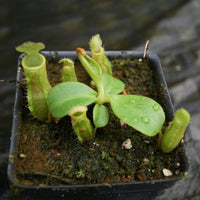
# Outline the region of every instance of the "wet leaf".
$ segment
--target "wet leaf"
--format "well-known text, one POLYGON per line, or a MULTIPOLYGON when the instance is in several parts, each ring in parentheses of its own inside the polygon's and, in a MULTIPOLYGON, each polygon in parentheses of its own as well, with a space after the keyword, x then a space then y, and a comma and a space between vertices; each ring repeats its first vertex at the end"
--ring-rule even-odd
POLYGON ((148 136, 154 136, 160 131, 165 120, 165 116, 164 112, 162 108, 157 102, 150 98, 142 96, 134 95, 113 95, 110 99, 111 106, 115 115, 126 123, 140 132, 148 136))

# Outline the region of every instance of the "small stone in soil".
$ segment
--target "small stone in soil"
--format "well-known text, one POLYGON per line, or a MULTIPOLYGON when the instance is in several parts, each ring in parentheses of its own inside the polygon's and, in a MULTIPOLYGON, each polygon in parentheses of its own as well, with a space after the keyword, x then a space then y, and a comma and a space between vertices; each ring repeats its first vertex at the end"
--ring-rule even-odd
POLYGON ((145 159, 144 157, 143 162, 145 165, 150 163, 150 160, 146 158, 145 159))
POLYGON ((21 153, 20 156, 21 158, 25 158, 27 156, 25 154, 21 153))
POLYGON ((163 175, 166 177, 174 175, 172 173, 169 169, 164 168, 162 171, 163 171, 163 175))
POLYGON ((132 140, 128 139, 122 143, 122 149, 131 149, 132 147, 131 141, 132 140))

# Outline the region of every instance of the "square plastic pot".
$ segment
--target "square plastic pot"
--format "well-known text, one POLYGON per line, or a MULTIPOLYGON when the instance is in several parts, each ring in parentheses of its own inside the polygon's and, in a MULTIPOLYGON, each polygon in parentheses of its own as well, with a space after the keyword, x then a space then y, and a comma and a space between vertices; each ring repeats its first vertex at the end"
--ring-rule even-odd
MULTIPOLYGON (((150 200, 165 189, 173 185, 177 181, 181 180, 183 177, 181 176, 177 178, 171 179, 160 180, 141 182, 115 183, 108 186, 101 184, 77 185, 53 186, 28 186, 16 181, 16 162, 17 148, 20 137, 21 116, 20 112, 22 108, 21 101, 21 93, 20 88, 16 88, 15 102, 14 107, 12 130, 9 161, 8 168, 8 176, 11 186, 14 191, 20 191, 20 195, 14 199, 46 199, 50 200, 63 199, 93 199, 97 200, 100 199, 104 200, 109 199, 120 199, 127 200, 146 199, 150 200)), ((155 54, 147 53, 146 57, 150 62, 152 66, 157 87, 157 91, 159 96, 159 102, 162 106, 165 111, 167 121, 171 121, 173 119, 174 111, 169 94, 167 86, 159 59, 155 54)), ((127 51, 107 51, 106 54, 111 59, 119 58, 142 59, 143 52, 127 51)), ((42 53, 51 60, 57 61, 64 57, 68 57, 77 60, 76 53, 69 51, 60 51, 56 52, 52 51, 43 51, 42 53)), ((181 150, 179 152, 181 163, 182 168, 182 172, 187 172, 188 168, 188 162, 184 147, 182 143, 179 146, 181 150)), ((22 54, 18 59, 17 81, 21 82, 20 81, 21 74, 20 67, 20 61, 23 56, 22 54)))

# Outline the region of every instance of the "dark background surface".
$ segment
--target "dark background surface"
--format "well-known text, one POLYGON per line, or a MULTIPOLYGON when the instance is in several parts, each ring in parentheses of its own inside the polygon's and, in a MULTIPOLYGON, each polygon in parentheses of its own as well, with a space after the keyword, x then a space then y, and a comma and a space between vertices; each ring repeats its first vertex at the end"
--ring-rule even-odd
MULTIPOLYGON (((106 50, 143 50, 146 40, 150 39, 150 51, 159 55, 161 60, 173 100, 174 104, 176 108, 184 107, 190 111, 192 118, 190 126, 190 133, 186 135, 186 146, 190 161, 190 168, 188 178, 179 182, 174 186, 170 188, 162 195, 157 198, 163 200, 167 199, 171 200, 186 199, 196 200, 200 199, 200 175, 199 170, 200 158, 199 154, 200 148, 200 82, 200 0, 156 0, 152 1, 146 0, 123 0, 119 1, 93 0, 86 1, 76 0, 61 0, 57 1, 49 0, 36 0, 32 1, 22 0, 0 0, 0 79, 9 80, 14 80, 16 75, 17 58, 19 54, 15 51, 15 47, 23 42, 28 40, 45 42, 46 46, 46 50, 75 50, 78 45, 88 50, 88 42, 91 36, 99 32, 104 42, 106 50)), ((10 138, 11 123, 14 99, 15 83, 0 83, 0 199, 7 200, 14 199, 8 186, 6 171, 7 167, 10 138)))

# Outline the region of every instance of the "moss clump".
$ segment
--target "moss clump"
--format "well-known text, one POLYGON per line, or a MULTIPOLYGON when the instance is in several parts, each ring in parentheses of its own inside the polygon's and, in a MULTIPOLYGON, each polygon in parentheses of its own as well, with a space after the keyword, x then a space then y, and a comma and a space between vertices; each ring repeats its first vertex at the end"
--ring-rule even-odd
MULTIPOLYGON (((51 123, 45 124, 32 118, 26 108, 26 104, 23 104, 22 123, 17 164, 17 178, 19 182, 29 185, 55 185, 78 184, 109 183, 136 181, 156 180, 165 178, 162 173, 163 168, 170 169, 174 175, 176 170, 181 171, 181 166, 179 158, 179 153, 175 154, 174 153, 164 154, 157 148, 157 137, 148 137, 136 131, 127 125, 122 129, 119 121, 110 111, 110 121, 107 126, 98 130, 94 139, 83 143, 78 142, 77 138, 73 132, 71 126, 71 122, 68 116, 64 118, 57 124, 51 123), (132 148, 128 150, 122 148, 122 144, 126 139, 131 139, 132 148)), ((151 69, 151 65, 147 62, 141 62, 137 60, 128 60, 117 59, 112 61, 114 68, 113 75, 121 79, 126 85, 126 90, 128 94, 138 94, 147 96, 152 98, 158 100, 157 90, 154 81, 154 75, 151 69)), ((51 84, 54 85, 61 82, 61 65, 49 62, 47 68, 51 84)), ((81 66, 77 61, 76 66, 78 80, 89 84, 90 80, 81 66)), ((92 108, 89 107, 88 117, 92 119, 92 108)))

